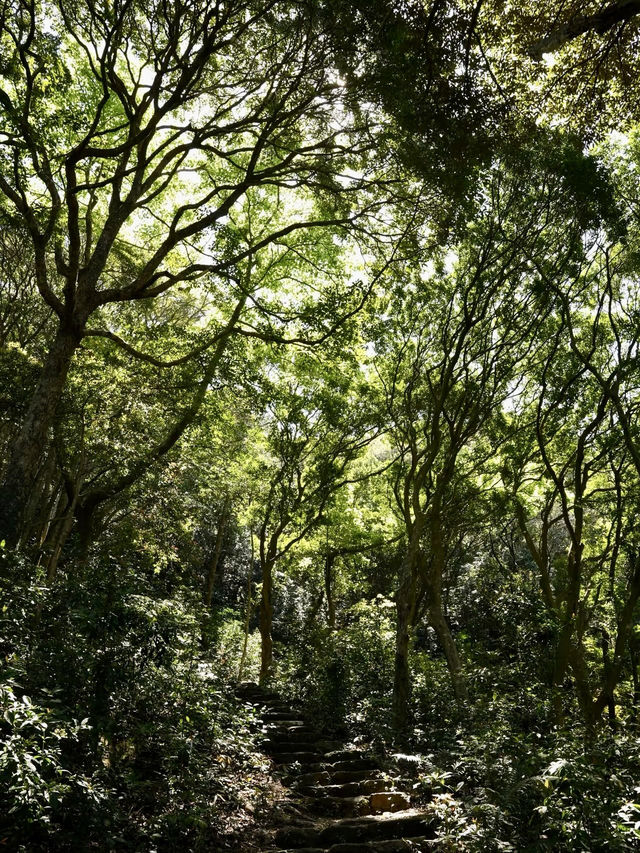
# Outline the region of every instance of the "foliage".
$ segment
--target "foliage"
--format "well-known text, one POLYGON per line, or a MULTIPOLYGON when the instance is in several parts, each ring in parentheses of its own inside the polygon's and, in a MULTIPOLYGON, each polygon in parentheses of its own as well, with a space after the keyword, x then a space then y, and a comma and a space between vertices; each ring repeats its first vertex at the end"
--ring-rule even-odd
POLYGON ((3 718, 0 781, 5 836, 23 849, 76 849, 98 835, 124 850, 173 849, 177 846, 199 849, 242 825, 244 807, 259 803, 264 782, 265 758, 256 752, 251 715, 234 704, 228 681, 237 675, 237 655, 225 665, 226 636, 234 633, 232 618, 221 616, 216 645, 204 655, 201 649, 200 605, 193 601, 162 598, 162 581, 144 584, 119 566, 119 586, 113 584, 114 564, 109 564, 97 589, 98 568, 95 564, 90 585, 76 577, 69 588, 55 593, 19 582, 5 583, 2 644, 4 659, 1 690, 3 718), (27 635, 17 610, 37 600, 38 614, 27 635), (82 720, 74 719, 72 708, 86 714, 82 720))
POLYGON ((640 709, 640 289, 640 173, 637 0, 503 3, 499 0, 149 0, 6 0, 0 10, 0 845, 27 850, 165 850, 246 849, 274 788, 250 708, 234 695, 238 679, 252 677, 300 698, 318 723, 384 750, 402 749, 422 805, 436 817, 439 847, 452 850, 632 850, 640 843, 637 741, 640 709))

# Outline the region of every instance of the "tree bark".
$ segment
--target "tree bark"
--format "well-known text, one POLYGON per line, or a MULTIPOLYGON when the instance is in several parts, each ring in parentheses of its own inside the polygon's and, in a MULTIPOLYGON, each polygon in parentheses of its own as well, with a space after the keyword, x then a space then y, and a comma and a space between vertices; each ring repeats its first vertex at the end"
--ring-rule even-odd
POLYGON ((238 673, 238 681, 241 683, 247 654, 248 640, 252 607, 252 592, 253 574, 255 554, 253 529, 250 532, 250 558, 247 575, 246 609, 245 616, 243 646, 238 673))
POLYGON ((272 593, 273 587, 273 570, 274 562, 269 555, 262 563, 262 588, 259 625, 261 638, 261 666, 259 678, 259 684, 262 686, 268 683, 272 673, 273 663, 273 646, 272 633, 273 611, 272 593))
POLYGON ((430 600, 428 609, 429 621, 437 636, 446 659, 456 700, 460 704, 468 700, 468 690, 462 662, 455 641, 443 612, 441 600, 439 596, 434 600, 430 600))
POLYGON ((616 25, 627 21, 640 13, 640 0, 619 0, 606 7, 596 14, 587 16, 576 16, 530 46, 529 52, 535 59, 541 59, 543 54, 557 51, 569 42, 590 31, 594 31, 602 35, 616 25))
POLYGON ((52 343, 20 432, 11 447, 3 481, 0 487, 0 541, 10 548, 16 547, 20 538, 29 497, 36 480, 42 455, 48 443, 48 433, 52 424, 74 354, 79 344, 81 335, 61 328, 52 343))
POLYGON ((634 721, 637 721, 640 708, 640 679, 637 652, 633 641, 631 641, 628 648, 631 667, 633 690, 632 706, 633 708, 633 717, 634 721))
POLYGON ((409 723, 409 713, 411 694, 411 677, 409 659, 412 647, 417 599, 417 565, 419 554, 420 531, 416 525, 401 566, 399 583, 395 598, 396 602, 396 628, 394 670, 394 681, 392 702, 393 726, 397 736, 401 738, 406 734, 409 723))
POLYGON ((55 455, 52 451, 48 451, 38 473, 37 482, 31 492, 25 511, 20 540, 17 547, 21 550, 25 550, 31 541, 35 541, 38 548, 43 540, 42 534, 47 525, 50 507, 50 495, 55 476, 55 455))
POLYGON ((445 546, 443 536, 441 512, 441 499, 439 494, 433 498, 430 516, 431 550, 431 563, 427 585, 427 604, 430 623, 436 633, 447 662, 456 701, 460 704, 468 700, 468 691, 463 667, 455 641, 444 613, 442 598, 442 585, 446 562, 445 546))

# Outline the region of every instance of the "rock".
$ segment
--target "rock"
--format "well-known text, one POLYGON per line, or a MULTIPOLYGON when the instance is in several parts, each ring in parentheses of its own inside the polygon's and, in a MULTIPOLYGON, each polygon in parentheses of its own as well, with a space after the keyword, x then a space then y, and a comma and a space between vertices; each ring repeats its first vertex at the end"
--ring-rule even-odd
POLYGON ((409 795, 403 792, 391 792, 385 791, 373 793, 370 796, 371 809, 373 813, 377 813, 389 811, 392 812, 410 808, 410 799, 409 795))
POLYGON ((318 841, 329 845, 341 843, 354 843, 362 841, 387 840, 396 838, 427 837, 434 833, 434 823, 433 818, 422 813, 413 811, 413 812, 337 821, 321 830, 318 836, 318 841))

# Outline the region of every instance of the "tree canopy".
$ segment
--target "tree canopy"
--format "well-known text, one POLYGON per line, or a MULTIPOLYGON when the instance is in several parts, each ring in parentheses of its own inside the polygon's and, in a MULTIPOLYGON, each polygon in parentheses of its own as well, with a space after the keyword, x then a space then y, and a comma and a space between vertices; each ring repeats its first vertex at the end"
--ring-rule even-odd
POLYGON ((0 7, 0 839, 15 850, 251 850, 251 834, 284 818, 256 715, 236 691, 247 678, 299 701, 318 730, 375 750, 383 770, 393 751, 413 769, 413 801, 430 814, 442 850, 634 850, 639 836, 637 736, 640 701, 639 383, 640 153, 638 66, 639 2, 507 4, 494 0, 152 0, 5 0, 0 7))

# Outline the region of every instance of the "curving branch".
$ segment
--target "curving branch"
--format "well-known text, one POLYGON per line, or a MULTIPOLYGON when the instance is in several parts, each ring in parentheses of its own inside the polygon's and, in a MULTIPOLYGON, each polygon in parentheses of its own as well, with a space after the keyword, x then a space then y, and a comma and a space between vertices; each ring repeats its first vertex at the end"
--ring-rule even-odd
POLYGON ((546 36, 530 45, 528 53, 534 58, 540 60, 544 54, 558 51, 565 45, 588 32, 595 32, 602 35, 618 24, 623 24, 640 13, 640 0, 618 0, 595 14, 584 16, 575 16, 565 23, 553 30, 546 36))

